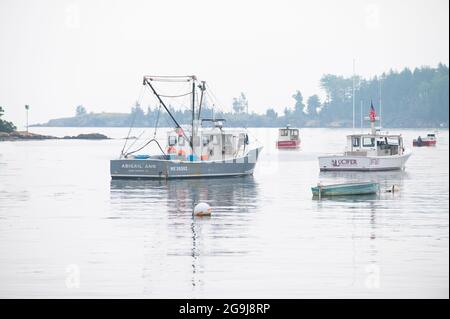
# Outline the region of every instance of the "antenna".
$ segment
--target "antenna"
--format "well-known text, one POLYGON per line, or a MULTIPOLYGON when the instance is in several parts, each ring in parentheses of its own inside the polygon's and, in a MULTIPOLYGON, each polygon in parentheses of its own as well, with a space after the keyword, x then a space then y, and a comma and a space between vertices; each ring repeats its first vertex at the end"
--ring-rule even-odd
POLYGON ((380 76, 379 85, 379 102, 380 114, 379 118, 380 116, 380 128, 382 128, 382 99, 381 95, 382 81, 380 76))
POLYGON ((362 132, 363 126, 363 100, 360 100, 360 126, 362 132))

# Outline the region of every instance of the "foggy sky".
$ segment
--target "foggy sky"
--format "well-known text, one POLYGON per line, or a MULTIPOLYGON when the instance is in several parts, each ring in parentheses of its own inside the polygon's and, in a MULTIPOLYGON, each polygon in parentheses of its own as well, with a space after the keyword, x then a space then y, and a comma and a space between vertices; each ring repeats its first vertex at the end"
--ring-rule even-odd
POLYGON ((24 104, 30 104, 30 123, 42 122, 52 118, 74 115, 76 105, 82 104, 90 111, 128 112, 139 95, 143 74, 194 74, 207 81, 223 104, 222 110, 231 109, 231 99, 242 91, 248 95, 250 111, 262 112, 270 106, 281 112, 286 107, 295 105, 291 95, 299 88, 305 97, 320 92, 319 81, 322 74, 329 73, 350 76, 352 72, 352 60, 356 58, 356 73, 365 77, 377 75, 392 68, 398 70, 426 65, 435 66, 440 62, 449 64, 449 29, 448 0, 403 0, 371 1, 352 0, 290 1, 237 1, 233 0, 127 1, 0 0, 0 103, 7 112, 5 118, 14 121, 21 129, 25 122, 24 104))

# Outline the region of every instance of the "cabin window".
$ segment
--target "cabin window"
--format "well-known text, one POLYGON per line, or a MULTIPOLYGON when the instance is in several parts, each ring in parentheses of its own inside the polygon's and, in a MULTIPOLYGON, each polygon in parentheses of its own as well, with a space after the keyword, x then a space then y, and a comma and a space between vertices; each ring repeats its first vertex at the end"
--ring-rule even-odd
POLYGON ((298 136, 298 130, 291 130, 291 135, 294 136, 298 136))
POLYGON ((177 141, 177 137, 175 136, 169 136, 168 142, 169 146, 172 146, 176 145, 177 141))
POLYGON ((359 147, 360 145, 360 138, 358 137, 353 137, 352 142, 352 146, 355 147, 359 147))
POLYGON ((179 136, 178 139, 178 145, 180 146, 184 146, 185 144, 185 138, 183 136, 179 136))
POLYGON ((283 136, 288 136, 288 130, 286 129, 281 129, 280 131, 280 135, 283 136))
POLYGON ((368 137, 364 137, 363 140, 363 146, 366 147, 371 147, 375 146, 375 138, 368 137))
POLYGON ((207 146, 208 145, 210 140, 209 140, 208 136, 202 136, 202 142, 203 146, 207 146))
POLYGON ((218 145, 219 144, 219 140, 217 135, 212 135, 210 139, 210 141, 211 139, 214 145, 218 145))
POLYGON ((399 145, 399 141, 398 138, 387 138, 387 144, 392 145, 399 145))

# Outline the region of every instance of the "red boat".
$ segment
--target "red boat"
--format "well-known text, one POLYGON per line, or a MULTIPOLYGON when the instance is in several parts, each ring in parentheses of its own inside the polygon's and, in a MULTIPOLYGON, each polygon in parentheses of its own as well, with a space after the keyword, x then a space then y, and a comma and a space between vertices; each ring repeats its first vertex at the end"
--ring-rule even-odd
POLYGON ((276 143, 276 147, 280 149, 296 149, 300 147, 299 129, 295 128, 290 128, 289 125, 285 128, 283 128, 279 129, 278 139, 276 143))
POLYGON ((427 134, 427 136, 423 138, 419 136, 418 138, 413 140, 413 146, 417 147, 426 146, 435 146, 437 141, 436 139, 436 135, 431 133, 429 134, 427 134))

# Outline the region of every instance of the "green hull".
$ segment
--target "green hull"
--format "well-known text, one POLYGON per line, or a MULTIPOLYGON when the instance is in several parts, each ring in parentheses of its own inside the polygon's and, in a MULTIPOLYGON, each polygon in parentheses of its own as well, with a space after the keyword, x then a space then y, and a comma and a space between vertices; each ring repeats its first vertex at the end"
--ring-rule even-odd
POLYGON ((343 184, 327 185, 312 187, 311 189, 314 196, 335 196, 358 195, 376 194, 379 190, 379 184, 377 183, 367 182, 369 183, 353 183, 343 184))

